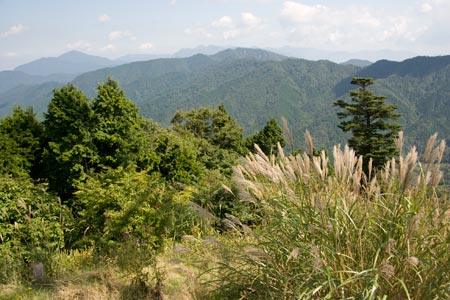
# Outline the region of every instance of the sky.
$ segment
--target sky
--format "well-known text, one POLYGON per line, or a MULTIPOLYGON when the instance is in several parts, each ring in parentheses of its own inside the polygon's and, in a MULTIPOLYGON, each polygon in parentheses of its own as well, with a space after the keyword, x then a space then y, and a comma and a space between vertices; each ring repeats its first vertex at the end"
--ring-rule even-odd
POLYGON ((422 55, 450 55, 450 0, 341 0, 318 1, 313 0, 81 0, 0 0, 0 70, 6 70, 41 57, 57 56, 74 49, 90 54, 113 58, 129 54, 171 54, 182 48, 192 48, 202 45, 212 45, 240 47, 278 47, 285 46, 356 52, 356 51, 389 49, 399 51, 409 51, 422 55))

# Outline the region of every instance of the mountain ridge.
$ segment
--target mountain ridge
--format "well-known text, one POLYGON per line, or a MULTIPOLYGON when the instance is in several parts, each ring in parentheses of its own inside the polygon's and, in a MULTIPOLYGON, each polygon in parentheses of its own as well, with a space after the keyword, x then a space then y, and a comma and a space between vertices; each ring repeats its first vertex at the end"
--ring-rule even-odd
MULTIPOLYGON (((222 102, 229 112, 246 130, 246 135, 259 130, 270 119, 274 117, 279 120, 282 116, 287 117, 295 136, 301 136, 307 128, 315 138, 316 145, 328 146, 338 143, 344 143, 346 136, 337 127, 336 108, 332 105, 335 99, 348 96, 350 78, 355 76, 378 75, 372 88, 376 94, 385 95, 388 103, 397 104, 402 115, 401 122, 405 129, 407 137, 413 135, 408 141, 420 144, 437 130, 443 138, 450 139, 450 125, 448 119, 450 104, 450 88, 448 84, 450 77, 450 65, 446 66, 447 56, 430 58, 418 57, 401 62, 380 61, 364 68, 351 65, 343 65, 324 60, 314 61, 278 56, 260 49, 234 49, 210 56, 199 54, 186 58, 163 58, 106 68, 81 74, 72 81, 91 98, 95 96, 97 83, 105 81, 109 76, 118 81, 125 94, 138 105, 143 116, 150 118, 167 126, 175 112, 180 109, 191 109, 203 106, 217 107, 222 102), (377 75, 377 68, 386 69, 377 75), (417 70, 416 65, 424 66, 417 70)), ((33 87, 28 87, 22 93, 21 97, 34 97, 34 102, 42 105, 51 99, 51 90, 48 86, 42 85, 35 88, 39 92, 33 93, 33 87)), ((2 95, 0 97, 1 113, 14 104, 2 95)), ((20 97, 11 93, 7 97, 20 105, 20 97)), ((46 109, 43 105, 39 110, 41 114, 46 109)), ((21 103, 31 103, 29 99, 21 103)))
POLYGON ((103 57, 97 56, 84 53, 76 50, 73 50, 56 57, 44 57, 19 66, 14 69, 14 71, 20 71, 31 75, 44 76, 61 73, 64 74, 78 74, 106 67, 113 66, 118 63, 103 57))

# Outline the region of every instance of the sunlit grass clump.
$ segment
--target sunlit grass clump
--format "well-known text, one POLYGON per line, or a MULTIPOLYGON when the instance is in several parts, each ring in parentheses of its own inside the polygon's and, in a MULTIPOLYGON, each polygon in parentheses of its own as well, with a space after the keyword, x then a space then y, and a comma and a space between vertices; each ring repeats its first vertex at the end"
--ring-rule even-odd
MULTIPOLYGON (((384 168, 378 171, 369 169, 366 175, 363 171, 363 161, 350 148, 335 146, 330 158, 323 151, 317 157, 312 154, 313 145, 309 145, 310 153, 287 155, 279 147, 279 156, 268 156, 261 151, 254 155, 250 153, 234 171, 234 181, 239 191, 236 198, 250 204, 261 219, 249 234, 249 229, 240 231, 240 243, 220 246, 221 258, 208 273, 208 281, 211 285, 211 297, 236 299, 450 299, 450 204, 445 193, 440 193, 439 182, 442 175, 439 169, 445 142, 436 143, 436 135, 430 138, 424 153, 420 158, 415 148, 387 162, 384 168)), ((235 223, 235 230, 240 228, 239 220, 231 218, 228 222, 235 223)), ((397 145, 402 150, 402 134, 397 145)), ((307 133, 307 142, 311 140, 307 133)))

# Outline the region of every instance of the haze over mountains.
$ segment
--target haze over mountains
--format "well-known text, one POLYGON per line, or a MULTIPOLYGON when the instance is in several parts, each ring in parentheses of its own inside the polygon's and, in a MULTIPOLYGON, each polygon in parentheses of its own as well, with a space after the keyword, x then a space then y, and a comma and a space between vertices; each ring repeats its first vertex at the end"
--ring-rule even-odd
MULTIPOLYGON (((185 58, 197 54, 212 55, 225 50, 229 48, 221 46, 210 45, 208 46, 199 46, 195 48, 184 48, 172 54, 132 54, 123 56, 113 60, 103 57, 86 54, 82 52, 73 50, 56 57, 46 57, 18 66, 14 70, 0 71, 0 94, 20 85, 38 84, 49 82, 64 83, 72 80, 78 75, 87 72, 107 67, 111 67, 133 62, 150 60, 164 58, 185 58)), ((286 56, 311 60, 328 60, 344 64, 349 64, 364 67, 379 59, 402 60, 409 57, 415 56, 414 53, 388 50, 349 52, 338 51, 334 52, 309 48, 281 47, 268 49, 272 52, 286 56)))
POLYGON ((71 51, 56 57, 52 57, 42 58, 17 67, 13 70, 20 71, 33 75, 46 76, 53 74, 78 74, 106 67, 117 65, 114 61, 103 57, 88 55, 78 51, 71 51))
MULTIPOLYGON (((212 55, 199 54, 182 58, 161 58, 113 66, 118 62, 90 57, 86 64, 80 61, 79 65, 91 68, 105 63, 108 67, 86 72, 71 80, 91 98, 95 95, 97 84, 112 76, 124 90, 128 98, 132 99, 140 108, 142 115, 167 125, 176 110, 197 108, 201 106, 216 106, 222 102, 231 115, 250 133, 260 129, 272 117, 279 120, 281 116, 286 116, 296 137, 302 137, 305 129, 309 129, 318 145, 329 146, 336 143, 345 143, 345 137, 337 127, 338 121, 333 101, 338 98, 346 96, 350 88, 350 78, 354 76, 377 78, 374 90, 379 94, 386 95, 389 102, 397 104, 402 115, 401 121, 409 142, 422 144, 429 135, 438 130, 441 138, 450 138, 450 122, 448 118, 450 111, 450 56, 432 57, 416 57, 401 62, 381 60, 372 64, 368 61, 355 60, 341 64, 323 60, 313 61, 289 57, 259 49, 238 48, 224 50, 212 55)), ((49 62, 49 70, 59 70, 54 60, 43 60, 22 66, 12 73, 0 73, 11 80, 0 81, 0 116, 9 114, 14 105, 33 106, 41 116, 52 96, 52 89, 60 87, 65 81, 43 81, 44 71, 39 75, 27 75, 19 70, 37 70, 45 68, 44 62, 49 62), (21 84, 11 87, 13 75, 18 77, 21 84)), ((73 52, 62 57, 82 58, 84 54, 73 52)), ((67 68, 72 72, 78 70, 67 68)))

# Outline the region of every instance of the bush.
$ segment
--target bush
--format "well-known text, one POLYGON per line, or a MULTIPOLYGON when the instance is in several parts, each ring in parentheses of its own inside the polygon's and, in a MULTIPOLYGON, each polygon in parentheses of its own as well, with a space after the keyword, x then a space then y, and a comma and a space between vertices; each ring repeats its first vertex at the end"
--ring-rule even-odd
POLYGON ((28 266, 35 262, 42 262, 47 270, 51 255, 64 247, 64 231, 66 227, 66 222, 71 220, 70 214, 67 208, 59 202, 59 199, 47 193, 45 185, 34 186, 30 179, 16 179, 9 177, 2 177, 0 181, 0 207, 2 207, 0 214, 0 253, 0 282, 19 282, 28 279, 28 266))

